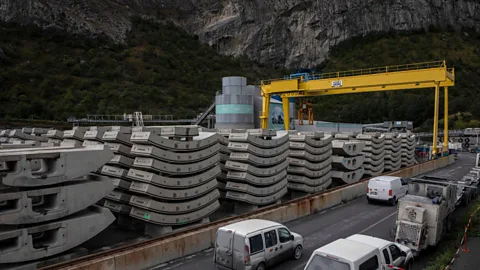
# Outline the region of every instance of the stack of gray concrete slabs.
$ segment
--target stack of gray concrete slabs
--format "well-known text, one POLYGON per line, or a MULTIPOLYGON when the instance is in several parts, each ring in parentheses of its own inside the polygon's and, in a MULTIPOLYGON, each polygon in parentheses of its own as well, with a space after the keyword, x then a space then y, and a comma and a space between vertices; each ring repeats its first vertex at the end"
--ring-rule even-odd
POLYGON ((336 133, 333 141, 332 142, 333 153, 332 170, 332 179, 339 184, 349 184, 357 182, 362 178, 365 172, 363 165, 365 158, 363 154, 363 150, 366 146, 365 141, 355 139, 358 134, 354 133, 336 133))
POLYGON ((220 192, 220 198, 224 199, 226 195, 226 185, 228 181, 227 175, 228 173, 228 169, 226 169, 225 165, 229 158, 231 151, 228 147, 229 140, 230 130, 220 130, 218 131, 219 135, 220 155, 220 159, 219 168, 221 169, 221 173, 217 176, 218 186, 218 188, 220 192))
POLYGON ((402 151, 401 144, 401 139, 398 134, 399 133, 386 133, 384 134, 385 138, 385 146, 384 167, 385 171, 395 171, 401 168, 401 157, 402 151))
POLYGON ((385 138, 382 134, 378 133, 369 133, 365 134, 361 134, 357 135, 356 140, 364 141, 366 145, 363 150, 363 154, 365 158, 364 162, 363 167, 365 171, 365 175, 372 176, 378 176, 382 174, 384 169, 385 143, 385 138))
POLYGON ((398 135, 401 139, 401 165, 402 167, 406 167, 414 165, 415 161, 415 138, 413 134, 402 133, 398 135))
POLYGON ((16 138, 20 140, 26 140, 42 142, 47 142, 48 140, 49 139, 45 136, 40 136, 32 135, 27 133, 23 133, 22 130, 15 129, 17 130, 11 130, 9 134, 7 135, 11 138, 16 138))
POLYGON ((116 219, 109 210, 98 206, 91 206, 85 210, 59 220, 47 223, 34 224, 17 228, 11 228, 0 231, 0 243, 2 243, 2 248, 0 251, 0 263, 17 263, 36 260, 55 255, 64 252, 77 246, 92 238, 103 230, 116 219))
POLYGON ((133 143, 131 153, 136 156, 132 167, 126 176, 132 181, 129 191, 133 194, 129 203, 132 207, 129 216, 154 224, 173 227, 190 223, 206 218, 220 207, 218 200, 220 196, 217 179, 221 172, 219 164, 221 155, 220 150, 219 135, 215 132, 199 132, 197 126, 173 126, 146 129, 149 131, 133 132, 131 139, 133 143))
POLYGON ((313 193, 322 191, 328 188, 332 182, 331 176, 332 162, 332 141, 333 137, 329 134, 321 132, 289 132, 289 152, 288 181, 288 189, 308 193, 313 193))
POLYGON ((226 198, 241 203, 245 203, 252 206, 261 206, 273 203, 277 201, 287 193, 287 184, 288 184, 286 171, 288 164, 288 143, 289 141, 287 133, 277 135, 277 131, 273 130, 255 129, 247 130, 232 130, 229 136, 229 141, 228 148, 231 152, 225 167, 228 171, 227 176, 228 181, 225 187, 227 191, 226 198))

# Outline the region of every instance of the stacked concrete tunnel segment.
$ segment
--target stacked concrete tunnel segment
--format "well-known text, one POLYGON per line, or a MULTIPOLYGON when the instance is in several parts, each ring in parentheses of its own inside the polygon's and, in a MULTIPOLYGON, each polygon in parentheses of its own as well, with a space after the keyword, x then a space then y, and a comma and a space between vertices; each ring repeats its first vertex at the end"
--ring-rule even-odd
POLYGON ((364 174, 367 176, 378 176, 382 174, 384 170, 385 143, 385 137, 379 133, 369 133, 365 134, 360 134, 356 136, 357 140, 365 142, 365 146, 363 149, 364 162, 363 166, 364 170, 364 174))
POLYGON ((136 230, 145 235, 156 236, 223 216, 247 212, 257 208, 328 189, 334 184, 339 185, 357 182, 364 176, 377 176, 386 171, 413 164, 414 139, 413 135, 392 133, 386 134, 368 133, 364 134, 285 131, 254 129, 206 129, 195 126, 157 127, 110 127, 78 127, 63 131, 57 130, 35 129, 37 133, 24 133, 20 130, 0 131, 0 170, 3 174, 0 190, 0 205, 6 206, 10 211, 0 211, 0 224, 9 225, 9 231, 0 231, 0 239, 7 239, 5 235, 28 237, 29 233, 47 228, 42 224, 55 224, 62 227, 62 232, 78 230, 82 232, 79 238, 63 240, 68 242, 62 248, 54 246, 47 252, 16 256, 14 250, 25 252, 24 248, 9 246, 9 254, 0 252, 9 263, 40 259, 44 256, 51 256, 79 245, 100 232, 115 219, 110 210, 118 220, 114 223, 123 229, 136 230), (70 221, 77 223, 98 221, 104 224, 86 234, 70 221), (37 202, 37 198, 44 198, 42 203, 37 202), (232 204, 236 211, 229 211, 232 204))
MULTIPOLYGON (((289 135, 290 142, 289 145, 289 165, 287 169, 288 188, 294 192, 308 193, 309 194, 319 192, 328 188, 332 182, 331 174, 332 164, 332 141, 333 137, 320 132, 297 132, 291 131, 289 135)), ((295 197, 292 193, 292 197, 295 197)))
POLYGON ((365 147, 365 142, 361 141, 355 139, 355 135, 352 133, 336 133, 332 145, 333 149, 332 170, 332 177, 337 185, 356 183, 363 177, 364 173, 363 163, 365 158, 362 151, 365 147))
POLYGON ((101 232, 116 219, 108 209, 93 205, 101 199, 114 189, 112 182, 106 177, 99 176, 91 173, 99 168, 114 156, 110 148, 102 145, 74 148, 73 145, 50 147, 44 145, 48 143, 47 131, 42 129, 18 129, 7 132, 2 131, 3 136, 0 152, 0 225, 0 268, 6 267, 10 264, 26 263, 53 256, 67 251, 78 246, 101 232), (25 145, 19 149, 18 145, 25 145))
POLYGON ((226 198, 237 202, 235 206, 235 211, 242 212, 246 209, 250 210, 262 206, 278 202, 287 192, 287 186, 288 146, 288 133, 285 132, 277 136, 276 131, 272 130, 252 129, 244 131, 232 131, 229 136, 229 142, 228 147, 231 152, 228 160, 225 165, 228 171, 227 176, 228 181, 226 185, 227 194, 226 198))

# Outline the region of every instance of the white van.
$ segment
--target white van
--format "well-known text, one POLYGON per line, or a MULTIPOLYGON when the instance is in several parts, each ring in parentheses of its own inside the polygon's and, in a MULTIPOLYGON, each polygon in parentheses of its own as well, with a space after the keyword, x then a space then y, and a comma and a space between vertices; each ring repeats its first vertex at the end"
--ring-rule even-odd
POLYGON ((312 254, 304 270, 376 270, 385 269, 384 266, 389 265, 409 270, 413 268, 413 254, 410 248, 402 245, 379 238, 360 234, 356 234, 344 239, 339 239, 316 250, 312 254))
POLYGON ((387 202, 393 205, 397 203, 398 199, 404 196, 408 193, 408 183, 404 179, 400 177, 388 176, 379 176, 373 178, 369 180, 366 193, 368 202, 370 203, 373 201, 382 201, 387 202))
POLYGON ((265 270, 266 268, 277 264, 288 258, 301 259, 303 248, 303 236, 292 232, 287 228, 281 224, 267 220, 253 219, 249 219, 222 227, 217 230, 214 251, 214 264, 216 268, 234 270, 265 270))

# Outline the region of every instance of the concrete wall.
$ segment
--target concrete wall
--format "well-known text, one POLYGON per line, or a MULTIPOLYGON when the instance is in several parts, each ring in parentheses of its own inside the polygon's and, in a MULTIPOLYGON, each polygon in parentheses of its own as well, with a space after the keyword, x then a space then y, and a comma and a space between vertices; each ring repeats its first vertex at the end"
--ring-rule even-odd
MULTIPOLYGON (((215 222, 180 234, 175 236, 165 237, 107 251, 103 253, 88 256, 84 259, 73 260, 64 265, 58 265, 58 269, 83 269, 122 270, 127 269, 131 270, 144 269, 210 248, 214 245, 215 235, 218 228, 226 224, 250 218, 257 218, 266 219, 283 223, 303 217, 327 209, 365 194, 367 179, 361 182, 301 198, 277 206, 273 206, 248 214, 215 222)), ((453 156, 449 156, 410 167, 388 174, 394 176, 411 177, 426 173, 453 163, 453 156)))

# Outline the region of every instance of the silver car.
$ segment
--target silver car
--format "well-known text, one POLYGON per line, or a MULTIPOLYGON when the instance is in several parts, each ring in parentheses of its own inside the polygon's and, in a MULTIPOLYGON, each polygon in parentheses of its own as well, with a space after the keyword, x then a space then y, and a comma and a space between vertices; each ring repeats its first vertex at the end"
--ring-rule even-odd
POLYGON ((282 224, 266 220, 254 219, 249 219, 219 228, 216 234, 216 238, 214 252, 214 263, 217 269, 240 270, 264 270, 271 266, 279 263, 288 258, 299 260, 302 255, 303 247, 303 236, 292 232, 282 224))

